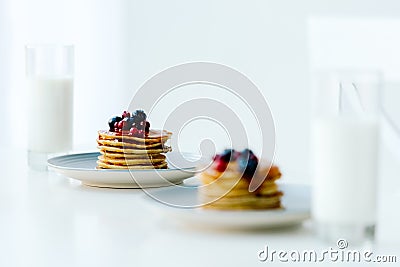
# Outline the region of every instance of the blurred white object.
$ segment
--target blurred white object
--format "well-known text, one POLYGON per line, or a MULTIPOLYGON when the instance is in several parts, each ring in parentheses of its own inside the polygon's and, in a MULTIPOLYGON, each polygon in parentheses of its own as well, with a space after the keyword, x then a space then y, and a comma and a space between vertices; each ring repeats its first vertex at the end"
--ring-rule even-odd
POLYGON ((398 127, 385 109, 382 109, 382 129, 381 133, 382 139, 383 140, 385 144, 393 154, 393 155, 397 156, 397 159, 400 163, 400 128, 398 127))
POLYGON ((332 72, 319 73, 315 101, 316 107, 316 115, 312 124, 313 166, 314 183, 312 213, 317 225, 318 232, 323 238, 331 241, 340 238, 345 238, 354 242, 358 242, 374 237, 374 230, 376 219, 376 183, 378 170, 379 126, 379 90, 381 86, 381 75, 377 72, 332 72))
POLYGON ((28 163, 33 169, 43 170, 47 170, 47 159, 50 154, 70 151, 72 147, 73 119, 73 56, 74 50, 72 46, 44 45, 26 46, 26 71, 28 87, 28 163))

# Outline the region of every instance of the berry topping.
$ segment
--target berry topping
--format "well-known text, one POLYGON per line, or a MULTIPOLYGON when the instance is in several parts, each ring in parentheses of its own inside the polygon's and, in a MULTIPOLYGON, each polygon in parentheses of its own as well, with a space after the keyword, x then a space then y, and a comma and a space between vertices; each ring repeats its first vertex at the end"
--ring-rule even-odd
POLYGON ((143 130, 138 130, 137 128, 133 127, 131 129, 130 127, 129 134, 130 135, 136 137, 138 137, 143 138, 145 135, 143 130))
POLYGON ((220 172, 224 172, 226 169, 229 162, 222 158, 222 154, 218 154, 213 158, 214 162, 214 166, 215 170, 219 171, 220 172))
POLYGON ((132 120, 134 119, 130 117, 126 117, 122 120, 123 122, 123 126, 122 130, 127 131, 131 128, 134 120, 132 120))
POLYGON ((135 122, 136 129, 137 128, 140 130, 144 130, 145 128, 145 121, 141 121, 139 122, 135 122))
POLYGON ((108 122, 109 127, 110 131, 114 131, 115 125, 117 123, 122 120, 122 118, 118 116, 114 116, 116 117, 112 117, 108 122))
POLYGON ((127 133, 127 134, 139 137, 143 137, 149 132, 150 128, 150 123, 146 121, 147 116, 143 110, 136 110, 131 116, 131 112, 125 111, 123 112, 122 116, 116 116, 111 118, 108 123, 110 131, 120 133, 127 133))
POLYGON ((237 159, 238 161, 239 170, 243 172, 243 174, 247 177, 251 177, 253 176, 258 164, 258 159, 251 150, 247 149, 244 149, 240 154, 237 159))
POLYGON ((219 159, 215 161, 215 169, 220 172, 224 172, 226 170, 227 166, 227 162, 224 161, 219 158, 219 159))
POLYGON ((145 121, 146 121, 147 117, 147 116, 143 110, 136 110, 134 114, 133 113, 133 117, 135 120, 136 124, 140 124, 140 122, 145 121))
POLYGON ((145 136, 145 132, 142 130, 138 130, 137 136, 140 137, 144 137, 145 136))
POLYGON ((225 162, 229 162, 235 159, 236 153, 234 149, 225 149, 222 153, 221 155, 220 153, 220 159, 224 161, 225 162))
POLYGON ((122 121, 118 122, 117 126, 118 130, 121 129, 121 131, 124 127, 125 121, 122 121))
POLYGON ((138 130, 137 128, 133 127, 131 129, 130 127, 129 134, 135 136, 137 134, 138 130))
POLYGON ((127 118, 131 116, 130 112, 126 111, 123 111, 122 118, 127 118))
POLYGON ((214 160, 214 169, 220 172, 224 172, 231 161, 237 161, 239 171, 243 172, 244 177, 249 177, 251 178, 254 174, 257 168, 258 164, 258 159, 252 151, 248 149, 246 149, 241 152, 236 151, 233 149, 225 149, 222 153, 215 156, 213 160, 214 160))

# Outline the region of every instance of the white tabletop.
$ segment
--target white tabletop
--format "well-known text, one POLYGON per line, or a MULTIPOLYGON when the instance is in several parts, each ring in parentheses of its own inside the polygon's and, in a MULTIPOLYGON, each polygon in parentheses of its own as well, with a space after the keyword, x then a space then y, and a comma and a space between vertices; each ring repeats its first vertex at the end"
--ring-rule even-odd
MULTIPOLYGON (((258 260, 258 253, 266 245, 275 250, 286 250, 325 249, 337 245, 324 243, 316 238, 313 229, 313 224, 309 221, 298 227, 286 229, 261 231, 216 231, 183 226, 147 207, 142 190, 126 189, 105 189, 83 186, 78 182, 51 172, 38 172, 30 170, 26 167, 25 152, 9 150, 1 155, 2 169, 0 193, 0 266, 180 266, 256 266, 269 264, 258 260)), ((380 194, 378 226, 376 241, 372 246, 374 253, 385 255, 397 255, 397 261, 400 262, 400 235, 399 226, 400 181, 393 174, 394 169, 387 172, 388 179, 380 183, 380 190, 385 194, 380 194)), ((310 265, 296 263, 296 266, 310 265)))

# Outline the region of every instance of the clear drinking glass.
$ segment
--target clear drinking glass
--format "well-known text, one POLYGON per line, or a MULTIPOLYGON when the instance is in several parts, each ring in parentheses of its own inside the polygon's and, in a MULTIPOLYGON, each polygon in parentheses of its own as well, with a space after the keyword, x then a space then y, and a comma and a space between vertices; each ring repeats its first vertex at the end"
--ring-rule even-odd
POLYGON ((318 73, 316 85, 314 92, 314 117, 312 121, 312 167, 314 179, 312 214, 317 227, 318 234, 324 239, 335 242, 342 237, 350 242, 357 243, 373 238, 376 221, 376 204, 379 144, 380 93, 382 81, 382 75, 375 71, 328 71, 318 73))
POLYGON ((28 89, 28 163, 31 168, 39 170, 47 170, 47 160, 50 154, 66 152, 72 150, 73 118, 73 83, 74 61, 74 47, 71 45, 28 45, 25 50, 26 58, 26 74, 28 89))

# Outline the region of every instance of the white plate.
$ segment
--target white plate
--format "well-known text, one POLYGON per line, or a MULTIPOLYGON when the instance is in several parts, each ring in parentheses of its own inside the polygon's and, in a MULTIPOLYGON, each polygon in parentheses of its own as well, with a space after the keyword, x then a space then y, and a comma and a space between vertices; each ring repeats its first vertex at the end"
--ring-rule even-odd
POLYGON ((182 153, 167 153, 167 162, 172 163, 169 169, 133 170, 122 170, 96 169, 97 164, 96 162, 100 152, 91 153, 71 154, 52 158, 48 160, 48 164, 49 168, 61 174, 80 181, 86 185, 99 187, 120 188, 136 188, 169 186, 182 183, 183 180, 194 175, 195 165, 195 161, 199 159, 199 156, 187 153, 183 153, 184 157, 187 161, 182 161, 181 158, 182 153))
POLYGON ((228 229, 252 229, 281 227, 299 224, 310 217, 310 199, 311 195, 310 188, 304 185, 285 184, 281 184, 280 187, 284 194, 282 201, 284 209, 276 210, 238 211, 229 211, 213 210, 198 208, 176 208, 175 205, 190 206, 198 205, 197 194, 197 189, 195 186, 191 187, 185 187, 178 186, 156 190, 149 190, 146 192, 156 199, 147 198, 151 202, 151 206, 167 216, 172 218, 179 222, 194 226, 228 229), (161 202, 169 203, 171 205, 166 205, 161 202))

